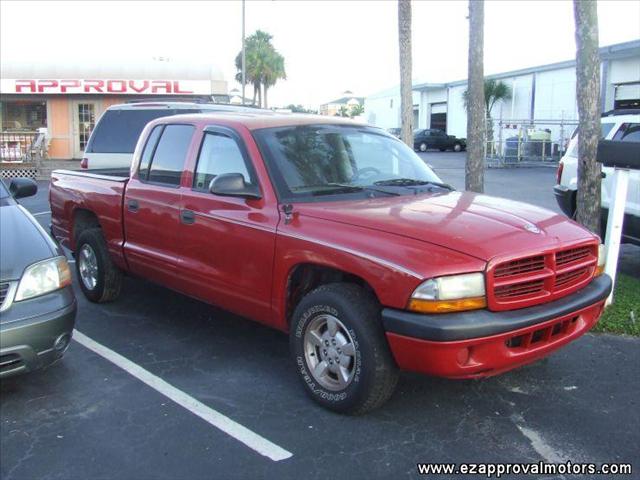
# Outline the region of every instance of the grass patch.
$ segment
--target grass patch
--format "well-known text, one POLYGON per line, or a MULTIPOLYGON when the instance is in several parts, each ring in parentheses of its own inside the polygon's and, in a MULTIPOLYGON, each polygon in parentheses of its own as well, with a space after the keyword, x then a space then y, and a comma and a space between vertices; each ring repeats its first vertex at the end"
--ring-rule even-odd
POLYGON ((633 335, 640 336, 640 280, 625 274, 618 274, 616 281, 612 306, 607 307, 593 331, 633 335))

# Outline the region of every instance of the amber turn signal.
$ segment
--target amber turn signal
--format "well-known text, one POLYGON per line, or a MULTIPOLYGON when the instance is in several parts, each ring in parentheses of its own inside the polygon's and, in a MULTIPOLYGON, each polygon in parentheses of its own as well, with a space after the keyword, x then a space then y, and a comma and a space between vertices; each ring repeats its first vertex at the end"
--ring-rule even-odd
POLYGON ((446 313, 471 310, 486 308, 486 297, 473 297, 451 300, 438 300, 410 299, 408 306, 408 310, 420 313, 446 313))
POLYGON ((599 276, 603 274, 604 272, 606 261, 606 257, 605 246, 602 244, 600 244, 598 250, 598 260, 596 268, 594 272, 594 276, 599 276))

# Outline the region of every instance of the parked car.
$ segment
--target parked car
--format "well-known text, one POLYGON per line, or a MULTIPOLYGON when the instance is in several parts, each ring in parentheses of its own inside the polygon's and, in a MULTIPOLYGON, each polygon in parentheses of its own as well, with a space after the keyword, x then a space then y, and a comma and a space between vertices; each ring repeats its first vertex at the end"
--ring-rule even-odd
POLYGON ((50 193, 53 234, 75 253, 82 291, 93 302, 113 301, 120 292, 123 272, 142 277, 289 333, 293 364, 308 394, 319 404, 339 412, 362 413, 384 404, 394 390, 400 369, 453 378, 473 378, 494 375, 537 360, 584 334, 597 322, 611 288, 611 279, 601 272, 604 264, 597 236, 560 214, 514 201, 453 191, 407 146, 382 130, 349 120, 309 115, 235 115, 205 114, 163 118, 147 124, 135 150, 133 167, 117 176, 59 170, 53 172, 50 193))
POLYGON ((423 152, 427 151, 429 149, 437 149, 443 152, 447 150, 452 150, 456 152, 462 151, 466 149, 466 139, 459 139, 452 135, 447 135, 443 130, 429 129, 419 129, 414 131, 414 149, 423 152))
POLYGON ((64 254, 28 211, 18 204, 17 199, 34 195, 37 191, 37 185, 32 179, 12 179, 8 190, 0 180, 0 379, 45 367, 62 357, 71 339, 76 313, 76 302, 71 285, 71 272, 64 254))
POLYGON ((136 143, 145 125, 150 121, 161 117, 182 114, 206 112, 254 112, 270 113, 270 110, 260 110, 255 108, 221 104, 204 104, 184 102, 155 102, 119 104, 109 107, 99 119, 90 136, 81 163, 83 169, 93 169, 130 168, 136 143))
POLYGON ((390 128, 386 130, 388 131, 387 132, 397 138, 400 138, 401 134, 401 128, 390 128))
MULTIPOLYGON (((573 218, 576 210, 578 139, 577 130, 570 141, 566 152, 559 163, 556 179, 557 183, 554 187, 554 192, 557 202, 561 209, 568 217, 573 218)), ((640 110, 631 111, 627 110, 609 112, 601 118, 601 139, 624 142, 640 142, 640 110)), ((622 242, 640 245, 640 170, 630 170, 626 206, 623 227, 622 242)), ((603 178, 601 188, 602 226, 601 237, 604 238, 613 184, 613 167, 602 167, 603 178)))

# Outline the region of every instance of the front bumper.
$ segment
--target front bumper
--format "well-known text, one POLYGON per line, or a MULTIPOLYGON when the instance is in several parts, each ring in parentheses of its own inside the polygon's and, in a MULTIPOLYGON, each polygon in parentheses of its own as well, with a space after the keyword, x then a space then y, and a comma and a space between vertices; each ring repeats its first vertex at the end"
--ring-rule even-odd
POLYGON ((14 303, 7 311, 3 312, 0 321, 0 379, 31 371, 47 366, 59 359, 65 352, 70 340, 74 326, 77 309, 77 304, 70 286, 61 290, 27 301, 14 303))
POLYGON ((451 378, 470 378, 495 375, 534 361, 545 356, 590 330, 597 321, 603 310, 605 300, 611 291, 612 285, 611 278, 603 274, 578 292, 555 301, 522 309, 499 312, 483 310, 446 314, 425 315, 390 309, 384 309, 382 313, 383 323, 389 344, 397 363, 402 369, 451 378))
POLYGON ((572 190, 567 187, 563 185, 555 185, 553 188, 557 204, 565 215, 572 218, 574 213, 574 204, 573 197, 574 199, 575 190, 572 190))

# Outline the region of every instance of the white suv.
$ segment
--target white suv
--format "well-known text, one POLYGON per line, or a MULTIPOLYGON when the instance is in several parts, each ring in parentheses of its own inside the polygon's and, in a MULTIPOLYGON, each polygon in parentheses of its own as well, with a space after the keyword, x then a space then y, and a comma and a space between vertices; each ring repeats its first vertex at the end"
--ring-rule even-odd
MULTIPOLYGON (((567 216, 574 217, 576 208, 577 171, 578 137, 574 132, 566 152, 560 161, 557 174, 557 185, 553 188, 559 206, 567 216)), ((603 115, 601 122, 601 139, 626 142, 640 142, 640 110, 615 110, 603 115)), ((623 242, 632 243, 640 245, 640 171, 631 169, 630 174, 623 229, 623 242)), ((602 233, 606 228, 606 223, 613 183, 613 168, 602 167, 603 176, 601 193, 602 219, 602 233)))
POLYGON ((134 150, 139 136, 146 124, 156 118, 181 114, 221 111, 229 111, 234 112, 245 111, 267 113, 272 113, 268 110, 262 110, 254 108, 221 104, 203 104, 184 102, 177 102, 149 101, 151 102, 113 105, 106 110, 100 118, 92 132, 84 152, 81 167, 85 169, 128 169, 132 161, 134 150))

